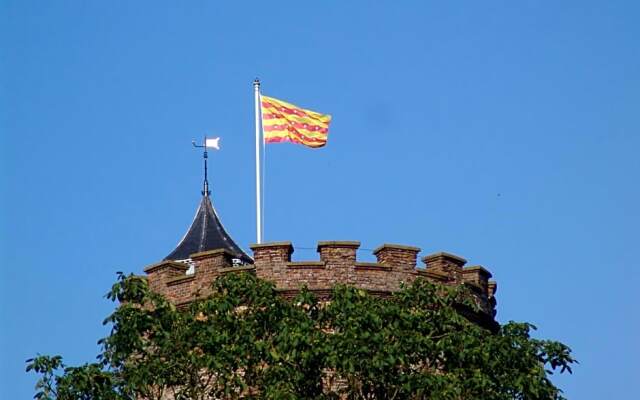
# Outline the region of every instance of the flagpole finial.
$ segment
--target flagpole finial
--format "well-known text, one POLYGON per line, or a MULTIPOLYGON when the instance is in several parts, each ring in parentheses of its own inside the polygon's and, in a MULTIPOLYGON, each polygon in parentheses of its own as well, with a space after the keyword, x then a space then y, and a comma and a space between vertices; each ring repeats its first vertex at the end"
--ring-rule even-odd
POLYGON ((260 82, 259 78, 256 77, 253 82, 254 87, 260 87, 260 82))

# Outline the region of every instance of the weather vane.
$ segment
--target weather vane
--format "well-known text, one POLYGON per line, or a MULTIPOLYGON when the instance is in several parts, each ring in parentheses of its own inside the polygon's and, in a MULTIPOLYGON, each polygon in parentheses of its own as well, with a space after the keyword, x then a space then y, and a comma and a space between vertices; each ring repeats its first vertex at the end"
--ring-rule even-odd
POLYGON ((203 186, 202 195, 209 196, 210 194, 208 179, 208 172, 207 163, 208 155, 207 148, 212 148, 218 150, 220 149, 219 145, 220 137, 208 138, 205 136, 202 144, 197 144, 195 140, 192 140, 192 145, 196 148, 203 148, 204 172, 204 179, 203 186))

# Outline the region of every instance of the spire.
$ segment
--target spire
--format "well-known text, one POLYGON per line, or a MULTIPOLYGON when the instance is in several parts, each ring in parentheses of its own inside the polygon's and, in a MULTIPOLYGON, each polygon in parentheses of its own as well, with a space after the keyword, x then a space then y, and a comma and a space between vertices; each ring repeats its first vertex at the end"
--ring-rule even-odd
POLYGON ((218 142, 220 138, 208 139, 205 137, 203 145, 197 145, 194 140, 192 143, 194 147, 203 148, 204 172, 203 188, 201 192, 202 198, 190 228, 174 250, 164 260, 184 260, 189 259, 191 254, 210 250, 223 249, 228 251, 244 263, 253 263, 253 261, 233 240, 225 230, 215 210, 211 201, 208 179, 208 168, 207 164, 208 156, 207 147, 219 149, 218 142))
POLYGON ((206 193, 206 187, 195 216, 191 225, 187 232, 174 250, 169 255, 165 257, 165 260, 184 260, 190 258, 191 254, 210 250, 221 249, 227 250, 244 263, 253 263, 253 261, 234 241, 225 230, 212 204, 210 196, 206 193))
MULTIPOLYGON (((203 148, 204 173, 204 177, 202 195, 205 196, 209 196, 211 192, 210 192, 208 180, 208 167, 207 163, 208 159, 207 144, 207 140, 206 135, 203 142, 203 145, 197 145, 195 141, 196 140, 192 141, 192 145, 197 148, 203 148)), ((217 149, 217 138, 215 142, 217 149)))
POLYGON ((208 176, 207 177, 208 171, 207 165, 208 153, 205 146, 204 150, 205 149, 203 153, 204 165, 204 178, 202 195, 208 197, 211 193, 209 189, 208 176))

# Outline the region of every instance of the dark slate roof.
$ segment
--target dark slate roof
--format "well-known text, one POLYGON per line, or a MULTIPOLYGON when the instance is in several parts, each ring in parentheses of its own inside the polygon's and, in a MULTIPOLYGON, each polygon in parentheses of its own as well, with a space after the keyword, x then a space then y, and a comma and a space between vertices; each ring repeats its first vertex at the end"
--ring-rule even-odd
POLYGON ((224 229, 208 195, 203 196, 193 221, 189 229, 177 246, 164 260, 183 260, 188 259, 191 254, 206 251, 220 249, 226 249, 245 263, 253 263, 253 261, 233 240, 224 229))

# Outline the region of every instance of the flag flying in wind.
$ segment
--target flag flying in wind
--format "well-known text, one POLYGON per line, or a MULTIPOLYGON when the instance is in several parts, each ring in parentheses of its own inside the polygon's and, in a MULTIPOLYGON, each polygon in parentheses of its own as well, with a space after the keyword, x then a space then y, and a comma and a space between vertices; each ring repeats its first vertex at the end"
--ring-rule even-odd
POLYGON ((315 148, 324 146, 327 141, 328 130, 331 116, 304 109, 286 102, 271 97, 261 96, 263 134, 266 143, 292 142, 301 144, 315 148))

